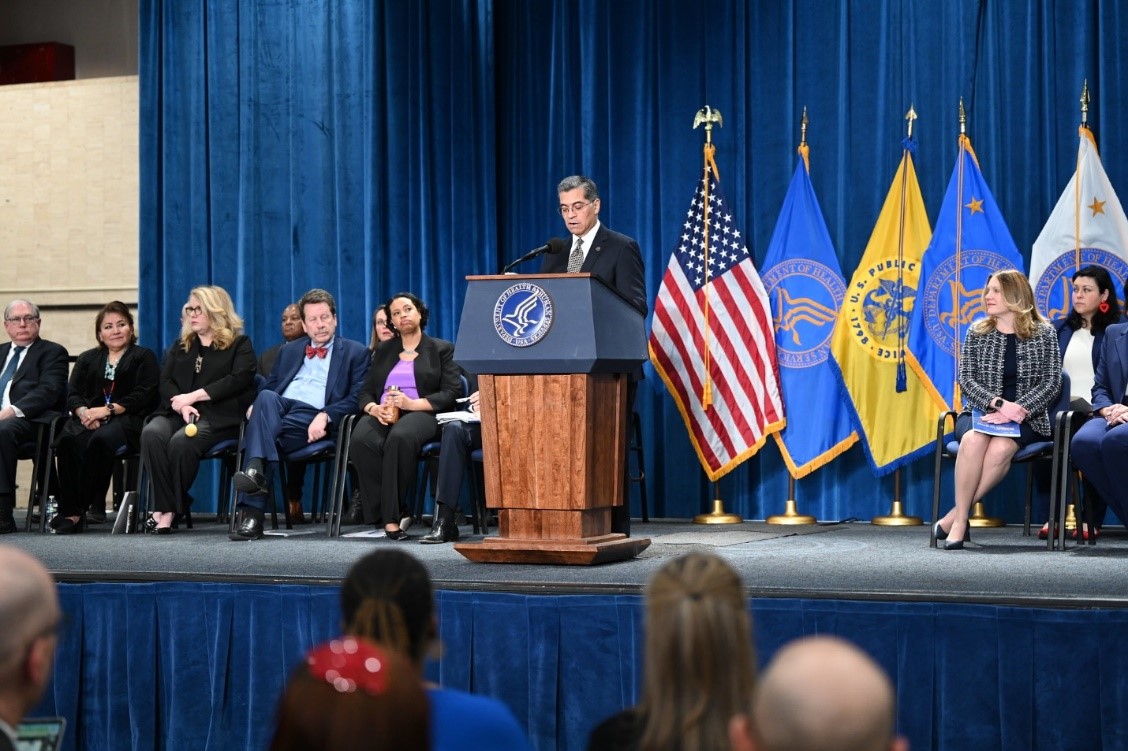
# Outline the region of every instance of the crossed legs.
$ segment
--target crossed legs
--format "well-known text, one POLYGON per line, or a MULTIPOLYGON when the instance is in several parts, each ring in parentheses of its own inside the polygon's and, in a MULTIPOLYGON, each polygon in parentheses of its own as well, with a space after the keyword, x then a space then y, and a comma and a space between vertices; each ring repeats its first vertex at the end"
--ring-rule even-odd
POLYGON ((1009 438, 988 435, 970 430, 962 437, 955 465, 955 505, 940 521, 940 526, 948 535, 949 539, 960 540, 965 538, 969 513, 973 504, 981 499, 1004 478, 1009 470, 1012 458, 1018 450, 1018 443, 1009 438))

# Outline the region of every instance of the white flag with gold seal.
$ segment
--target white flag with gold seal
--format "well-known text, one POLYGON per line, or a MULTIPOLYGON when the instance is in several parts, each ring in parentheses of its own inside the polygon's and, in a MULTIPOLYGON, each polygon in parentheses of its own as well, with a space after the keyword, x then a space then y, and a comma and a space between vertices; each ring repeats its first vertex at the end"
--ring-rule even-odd
POLYGON ((1101 162, 1094 137, 1087 126, 1079 127, 1080 142, 1075 172, 1034 244, 1029 275, 1039 311, 1050 320, 1063 319, 1071 310, 1072 275, 1082 266, 1100 265, 1109 271, 1123 300, 1121 286, 1128 275, 1128 220, 1101 162))

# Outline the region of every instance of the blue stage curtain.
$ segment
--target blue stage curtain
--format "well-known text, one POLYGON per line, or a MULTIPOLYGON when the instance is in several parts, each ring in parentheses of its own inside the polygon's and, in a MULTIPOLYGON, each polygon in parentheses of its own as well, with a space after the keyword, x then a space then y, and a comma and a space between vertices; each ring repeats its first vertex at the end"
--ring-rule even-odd
MULTIPOLYGON (((454 338, 468 273, 486 273, 564 230, 556 210, 555 182, 569 173, 589 173, 602 188, 602 220, 640 240, 651 298, 682 232, 681 221, 700 173, 702 133, 692 129, 693 115, 706 103, 722 111, 717 160, 729 203, 757 261, 762 261, 794 164, 803 107, 809 111, 812 178, 845 274, 855 269, 899 159, 907 109, 916 107, 917 172, 930 216, 935 217, 957 152, 957 107, 963 97, 980 166, 1025 256, 1074 168, 1081 82, 1087 78, 1093 99, 1090 117, 1113 184, 1128 185, 1128 145, 1125 141, 1128 11, 1111 2, 1041 0, 795 0, 783 4, 719 0, 705 7, 682 0, 423 0, 412 4, 355 0, 247 0, 194 3, 141 0, 141 330, 147 344, 163 347, 175 334, 178 309, 191 285, 210 281, 230 288, 260 349, 276 341, 280 307, 314 284, 339 296, 343 334, 364 339, 372 305, 397 288, 413 288, 433 305, 433 333, 454 338)), ((680 415, 649 365, 637 401, 646 429, 651 513, 684 518, 702 511, 712 495, 694 458, 680 415)), ((857 447, 797 485, 800 509, 826 520, 886 514, 894 495, 891 477, 876 483, 857 447)), ((787 470, 772 443, 719 484, 728 509, 750 519, 780 513, 787 497, 787 470)), ((904 470, 900 495, 910 513, 926 513, 933 470, 926 459, 904 470)), ((1021 481, 1009 478, 988 508, 1015 521, 1021 518, 1021 481)))
MULTIPOLYGON (((201 749, 266 748, 276 706, 287 677, 311 645, 339 634, 339 589, 332 587, 195 583, 61 585, 60 596, 69 624, 60 641, 52 687, 34 713, 68 718, 67 749, 201 749)), ((755 644, 762 665, 784 643, 803 635, 834 634, 858 643, 885 668, 897 685, 899 729, 915 750, 985 748, 1059 751, 1127 747, 1128 730, 1121 718, 1128 656, 1119 635, 1128 627, 1128 612, 1119 610, 1060 610, 979 605, 819 600, 757 599, 750 602, 755 644)), ((439 591, 437 597, 442 656, 428 666, 427 677, 445 686, 499 698, 509 706, 538 749, 583 749, 590 729, 603 717, 636 702, 642 677, 643 603, 641 596, 565 596, 439 591)))

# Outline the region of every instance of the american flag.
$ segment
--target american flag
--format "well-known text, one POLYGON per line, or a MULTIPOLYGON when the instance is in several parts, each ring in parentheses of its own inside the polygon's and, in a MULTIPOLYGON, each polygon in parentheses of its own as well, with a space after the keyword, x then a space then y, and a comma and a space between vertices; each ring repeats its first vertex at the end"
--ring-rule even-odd
POLYGON ((770 434, 786 426, 780 393, 775 343, 767 294, 743 237, 721 193, 717 172, 707 166, 687 213, 678 247, 670 260, 658 294, 649 341, 650 358, 669 389, 685 421, 696 452, 710 480, 719 479, 757 451, 770 434))

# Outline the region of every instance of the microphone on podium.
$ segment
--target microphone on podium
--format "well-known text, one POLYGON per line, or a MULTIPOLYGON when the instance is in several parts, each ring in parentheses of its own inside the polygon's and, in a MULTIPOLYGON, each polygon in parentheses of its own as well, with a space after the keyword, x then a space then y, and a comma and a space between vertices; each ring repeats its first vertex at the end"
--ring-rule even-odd
POLYGON ((515 266, 519 264, 543 254, 557 254, 567 251, 569 246, 567 242, 559 238, 553 237, 545 244, 528 252, 521 257, 505 266, 500 273, 504 274, 507 273, 515 266))
POLYGON ((196 424, 198 417, 197 415, 191 415, 184 430, 186 436, 190 438, 195 437, 198 431, 196 424))

